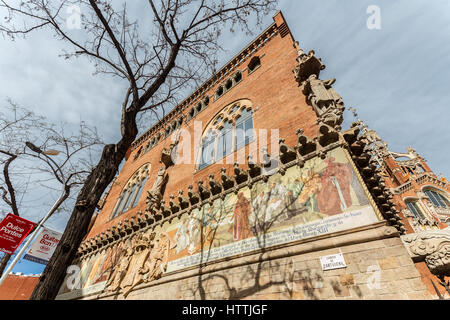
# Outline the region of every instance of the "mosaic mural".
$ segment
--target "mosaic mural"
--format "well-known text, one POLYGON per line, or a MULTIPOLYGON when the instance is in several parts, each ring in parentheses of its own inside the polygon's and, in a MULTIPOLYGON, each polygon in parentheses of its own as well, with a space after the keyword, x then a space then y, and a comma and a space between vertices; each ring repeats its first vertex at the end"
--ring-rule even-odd
POLYGON ((170 251, 167 272, 214 260, 289 242, 332 232, 348 229, 378 221, 366 195, 343 150, 336 149, 324 160, 317 158, 308 161, 302 170, 297 166, 289 168, 284 175, 278 174, 271 176, 266 183, 262 181, 254 185, 251 189, 247 187, 242 189, 237 193, 228 194, 224 199, 217 199, 212 205, 208 204, 199 209, 193 210, 189 216, 184 217, 177 223, 168 227, 165 231, 172 240, 173 247, 170 251))

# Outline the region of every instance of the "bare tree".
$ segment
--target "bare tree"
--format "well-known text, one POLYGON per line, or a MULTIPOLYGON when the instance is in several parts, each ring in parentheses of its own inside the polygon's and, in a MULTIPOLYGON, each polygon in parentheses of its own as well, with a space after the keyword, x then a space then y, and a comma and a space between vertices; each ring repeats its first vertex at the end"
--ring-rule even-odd
POLYGON ((1 0, 0 5, 10 14, 0 28, 3 33, 11 37, 23 36, 35 30, 50 29, 60 39, 68 44, 71 49, 63 54, 68 59, 75 56, 87 56, 95 66, 98 73, 109 74, 126 82, 127 88, 124 93, 122 105, 117 107, 117 112, 121 112, 121 138, 117 143, 106 145, 98 163, 87 179, 78 196, 77 201, 61 241, 33 293, 31 299, 54 299, 64 278, 67 268, 75 257, 76 251, 86 232, 95 208, 103 193, 114 177, 127 151, 138 134, 137 117, 142 112, 175 102, 186 86, 194 85, 215 71, 217 51, 221 49, 218 39, 223 28, 229 26, 232 31, 237 26, 250 33, 249 19, 254 16, 257 26, 261 23, 262 17, 272 11, 277 0, 150 0, 145 4, 140 4, 139 14, 143 19, 130 19, 125 1, 65 0, 54 1, 32 0, 15 4, 11 1, 1 0), (77 17, 81 29, 85 31, 81 40, 67 30, 64 14, 70 8, 81 14, 77 17))
MULTIPOLYGON (((47 188, 55 189, 55 181, 60 196, 52 206, 49 216, 58 211, 74 190, 81 186, 92 168, 91 153, 102 144, 95 129, 90 128, 81 122, 76 134, 67 134, 64 125, 57 127, 44 118, 24 108, 20 107, 10 100, 5 108, 8 113, 0 113, 0 163, 3 173, 0 177, 0 190, 3 201, 12 213, 19 216, 25 205, 18 199, 23 199, 29 184, 38 184, 47 188)), ((0 262, 0 277, 12 255, 5 254, 0 262)))

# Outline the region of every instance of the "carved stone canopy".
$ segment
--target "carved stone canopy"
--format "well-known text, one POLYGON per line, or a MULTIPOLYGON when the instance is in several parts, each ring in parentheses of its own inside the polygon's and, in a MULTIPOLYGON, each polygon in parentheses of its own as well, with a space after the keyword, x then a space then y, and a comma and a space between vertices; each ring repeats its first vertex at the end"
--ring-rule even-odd
POLYGON ((167 169, 169 167, 175 164, 173 160, 175 155, 174 152, 175 152, 174 149, 176 146, 176 144, 171 144, 169 147, 169 149, 163 148, 161 155, 161 157, 160 162, 164 164, 167 169))
POLYGON ((307 53, 309 54, 305 54, 303 50, 298 46, 298 42, 293 46, 297 48, 298 54, 297 60, 298 64, 293 71, 295 75, 296 80, 300 86, 313 74, 319 77, 320 71, 325 69, 325 65, 323 65, 320 58, 316 58, 314 54, 316 53, 312 50, 307 53))

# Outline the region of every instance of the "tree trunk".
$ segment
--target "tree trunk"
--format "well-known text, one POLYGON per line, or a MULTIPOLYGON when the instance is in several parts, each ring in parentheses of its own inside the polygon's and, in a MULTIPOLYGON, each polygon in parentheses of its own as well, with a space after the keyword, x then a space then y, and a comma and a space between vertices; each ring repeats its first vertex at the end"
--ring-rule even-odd
POLYGON ((70 266, 75 258, 79 246, 86 235, 88 227, 96 207, 104 191, 114 178, 127 151, 136 137, 138 132, 135 121, 136 111, 128 111, 124 113, 123 136, 118 145, 109 145, 105 146, 100 160, 98 164, 93 170, 86 180, 77 198, 77 201, 60 242, 54 252, 31 296, 29 300, 54 300, 65 278, 68 266, 70 266))
MULTIPOLYGON (((15 189, 14 189, 10 178, 9 171, 9 167, 13 161, 17 159, 17 155, 11 154, 9 154, 9 158, 6 162, 3 169, 3 173, 6 185, 10 196, 10 200, 8 201, 4 199, 6 203, 10 206, 13 212, 13 214, 19 216, 19 213, 15 195, 15 189)), ((5 254, 1 260, 0 263, 0 277, 2 276, 5 269, 11 257, 11 255, 9 254, 5 254)))
POLYGON ((9 254, 5 254, 1 260, 0 263, 0 277, 2 276, 5 268, 6 268, 7 264, 11 257, 11 255, 9 254))

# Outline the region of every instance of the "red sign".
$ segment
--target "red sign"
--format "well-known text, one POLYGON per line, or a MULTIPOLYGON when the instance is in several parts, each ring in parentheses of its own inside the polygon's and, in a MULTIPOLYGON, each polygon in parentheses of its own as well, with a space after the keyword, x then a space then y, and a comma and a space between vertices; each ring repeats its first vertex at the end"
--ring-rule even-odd
POLYGON ((32 222, 10 213, 0 222, 0 251, 4 252, 7 254, 12 254, 31 231, 36 224, 32 222))

